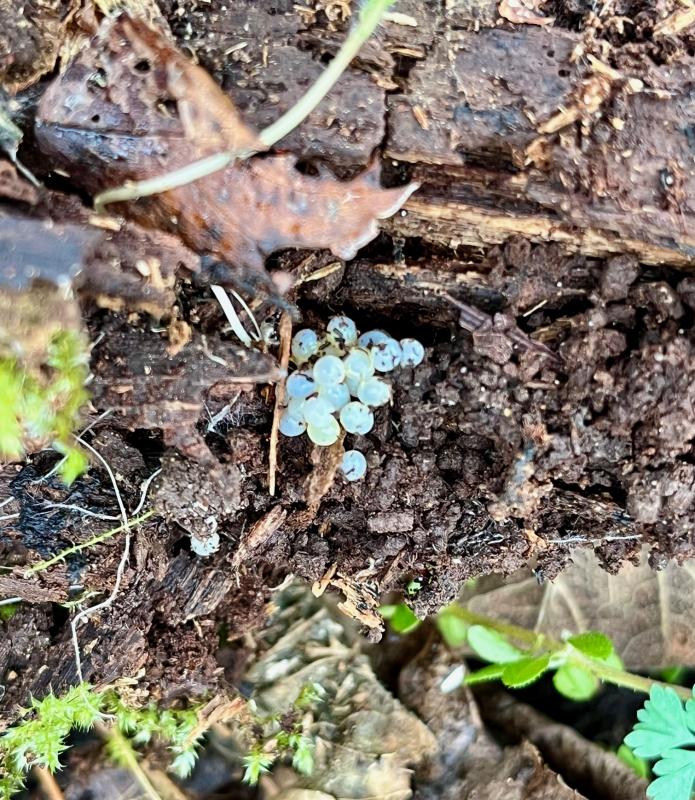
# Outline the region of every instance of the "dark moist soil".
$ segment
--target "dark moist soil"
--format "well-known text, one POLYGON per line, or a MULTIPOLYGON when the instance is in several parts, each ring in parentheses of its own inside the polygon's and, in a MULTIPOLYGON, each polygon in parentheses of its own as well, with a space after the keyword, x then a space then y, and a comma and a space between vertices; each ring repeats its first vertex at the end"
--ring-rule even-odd
MULTIPOLYGON (((115 472, 127 509, 138 506, 142 482, 160 467, 145 506, 159 512, 138 531, 120 593, 112 607, 80 628, 84 677, 97 685, 136 674, 159 700, 196 696, 238 681, 244 665, 243 635, 261 624, 271 589, 292 573, 312 583, 334 570, 330 591, 341 590, 374 638, 380 634, 373 609, 379 596, 417 580, 421 588, 410 600, 420 616, 452 600, 464 580, 492 572, 509 573, 527 565, 542 581, 559 575, 575 546, 593 547, 611 573, 647 547, 653 566, 692 556, 695 516, 695 368, 694 339, 695 281, 681 268, 691 263, 692 211, 686 201, 693 178, 686 102, 660 99, 657 110, 667 122, 657 151, 646 117, 630 105, 656 103, 653 95, 629 95, 620 81, 607 90, 613 114, 627 120, 624 130, 582 118, 545 142, 546 162, 523 173, 523 152, 535 138, 538 121, 551 117, 588 76, 569 56, 578 45, 598 56, 597 37, 611 44, 601 52, 611 68, 679 94, 695 64, 688 34, 654 39, 653 28, 670 3, 625 2, 600 24, 580 0, 555 0, 544 9, 558 19, 552 29, 498 24, 495 2, 446 3, 402 0, 398 10, 417 19, 417 27, 388 23, 323 106, 282 145, 311 164, 322 160, 343 177, 358 171, 383 152, 385 181, 396 185, 414 175, 424 187, 358 259, 295 291, 304 324, 321 327, 334 312, 351 314, 362 330, 381 326, 396 336, 417 336, 428 348, 423 365, 393 373, 393 406, 378 411, 372 433, 344 441, 368 455, 367 478, 351 485, 335 475, 335 464, 301 439, 280 439, 277 496, 268 493, 269 436, 273 413, 273 357, 238 347, 209 291, 185 271, 149 295, 138 290, 133 254, 158 244, 136 228, 99 244, 90 264, 114 263, 102 251, 114 246, 127 287, 101 277, 79 288, 92 342, 93 418, 112 408, 87 436, 115 472), (145 311, 175 302, 179 310, 180 346, 145 311), (190 553, 190 534, 204 538, 214 527, 221 537, 220 551, 205 560, 190 553), (634 173, 607 168, 636 149, 634 173), (215 424, 210 421, 227 404, 230 410, 215 424), (619 15, 636 21, 621 29, 619 15)), ((345 25, 330 2, 315 2, 316 14, 299 12, 290 0, 226 3, 160 2, 179 44, 197 56, 252 123, 262 128, 292 104, 319 73, 344 36, 345 25)), ((112 588, 123 540, 117 536, 25 581, 14 575, 0 576, 3 596, 27 595, 0 637, 0 672, 6 721, 32 695, 76 681, 68 611, 55 603, 83 588, 103 595, 112 588)), ((117 516, 111 482, 98 463, 68 490, 48 475, 56 458, 45 452, 0 474, 0 495, 16 498, 0 512, 20 516, 0 523, 0 562, 11 567, 35 563, 118 523, 46 506, 55 501, 117 516)), ((38 204, 5 189, 2 213, 69 224, 85 218, 68 180, 45 175, 30 135, 20 156, 54 187, 38 204)), ((327 253, 283 252, 269 264, 304 276, 337 260, 327 253)), ((167 237, 164 264, 189 259, 167 237)), ((37 89, 23 99, 23 121, 30 120, 37 89)), ((258 318, 278 313, 260 302, 258 318)))

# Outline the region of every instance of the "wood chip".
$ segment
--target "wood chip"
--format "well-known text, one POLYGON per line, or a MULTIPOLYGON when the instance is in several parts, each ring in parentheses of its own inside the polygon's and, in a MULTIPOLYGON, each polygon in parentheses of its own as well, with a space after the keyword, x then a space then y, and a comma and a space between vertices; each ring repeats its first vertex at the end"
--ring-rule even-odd
POLYGON ((529 24, 541 26, 549 25, 553 23, 555 18, 541 16, 535 13, 539 6, 543 4, 544 0, 502 0, 498 9, 500 16, 513 23, 520 24, 529 24))
POLYGON ((268 541, 284 522, 288 512, 278 505, 273 508, 249 528, 241 538, 232 562, 233 569, 238 569, 253 551, 268 541))
POLYGON ((383 631, 384 627, 383 620, 377 611, 379 603, 378 592, 373 588, 364 584, 359 584, 350 578, 340 575, 331 579, 330 584, 341 591, 345 595, 345 600, 338 604, 339 609, 349 617, 374 630, 383 631))
POLYGON ((655 26, 653 33, 654 37, 669 36, 675 35, 680 33, 695 23, 695 5, 689 3, 689 5, 676 11, 655 26))
POLYGON ((319 580, 314 582, 311 589, 312 593, 316 598, 321 597, 329 585, 332 578, 335 574, 338 566, 337 562, 334 562, 319 580))

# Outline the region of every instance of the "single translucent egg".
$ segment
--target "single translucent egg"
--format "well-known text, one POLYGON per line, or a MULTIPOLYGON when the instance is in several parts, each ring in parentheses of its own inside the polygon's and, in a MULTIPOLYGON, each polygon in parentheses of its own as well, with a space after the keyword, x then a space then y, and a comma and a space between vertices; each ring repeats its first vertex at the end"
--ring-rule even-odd
POLYGON ((372 346, 372 356, 375 369, 380 372, 388 372, 392 370, 400 364, 402 356, 402 351, 399 343, 395 339, 389 338, 372 346))
POLYGON ((360 402, 352 401, 342 408, 340 414, 340 422, 345 430, 349 433, 363 435, 367 433, 372 429, 374 422, 374 417, 372 412, 367 406, 360 402))
POLYGON ((374 374, 374 368, 371 354, 368 350, 361 348, 354 348, 344 357, 343 362, 347 377, 353 376, 360 379, 364 379, 374 374))
POLYGON ((317 391, 316 383, 313 377, 309 373, 302 371, 296 371, 287 378, 286 385, 286 390, 288 398, 292 398, 305 399, 317 391))
POLYGON ((369 406, 376 407, 387 404, 391 398, 391 393, 389 385, 384 381, 377 377, 370 377, 361 383, 356 394, 360 402, 369 406))
POLYGON ((330 337, 338 343, 349 347, 355 344, 357 340, 357 329, 354 321, 346 316, 335 316, 330 319, 327 325, 327 332, 330 337))
POLYGON ((337 421, 333 416, 329 416, 326 421, 325 425, 319 426, 307 425, 307 433, 310 440, 315 444, 321 446, 329 446, 333 444, 338 440, 340 433, 340 427, 337 421))
POLYGON ((303 411, 305 400, 300 398, 290 398, 284 411, 287 415, 303 421, 304 417, 303 411))
POLYGON ((191 549, 194 554, 201 557, 207 557, 217 552, 220 546, 220 535, 216 532, 212 532, 204 538, 200 538, 193 534, 191 534, 190 539, 191 549))
POLYGON ((346 383, 341 383, 331 386, 323 386, 319 387, 319 397, 327 401, 330 405, 333 412, 338 411, 349 402, 351 397, 349 388, 346 383))
POLYGON ((315 331, 308 329, 302 329, 295 334, 292 340, 291 347, 291 352, 294 359, 297 363, 302 363, 307 361, 318 352, 319 342, 318 336, 315 331))
POLYGON ((318 359, 313 366, 313 377, 317 384, 324 386, 334 385, 342 382, 345 377, 345 368, 342 361, 339 357, 332 355, 326 355, 318 359))
POLYGON ((365 332, 358 337, 358 344, 362 347, 367 348, 391 338, 387 333, 381 330, 376 329, 365 332))
POLYGON ((367 465, 366 458, 360 451, 354 450, 349 450, 345 452, 341 461, 340 468, 343 473, 347 481, 356 481, 364 477, 366 473, 367 465))
POLYGON ((281 414, 279 425, 279 430, 284 436, 291 437, 299 436, 305 432, 307 428, 306 422, 291 415, 286 411, 281 414))
POLYGON ((413 367, 418 365, 423 361, 425 354, 424 346, 417 340, 412 338, 405 338, 400 340, 400 344, 402 352, 401 362, 401 366, 408 366, 413 367))

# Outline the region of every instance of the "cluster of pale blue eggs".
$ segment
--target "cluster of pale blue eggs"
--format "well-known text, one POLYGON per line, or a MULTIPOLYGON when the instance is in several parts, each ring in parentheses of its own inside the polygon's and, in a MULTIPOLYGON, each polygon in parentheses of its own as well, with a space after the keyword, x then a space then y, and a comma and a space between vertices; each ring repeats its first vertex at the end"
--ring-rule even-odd
MULTIPOLYGON (((344 315, 330 318, 324 337, 311 329, 299 330, 292 339, 291 354, 297 369, 288 376, 286 383, 287 404, 280 419, 279 431, 290 438, 306 433, 314 445, 329 446, 338 441, 341 426, 347 433, 365 435, 374 425, 373 408, 387 404, 391 398, 391 385, 376 373, 388 373, 398 367, 414 367, 421 363, 425 353, 423 345, 415 339, 405 338, 398 341, 381 330, 373 330, 359 335, 354 321, 344 315)), ((347 480, 358 480, 366 474, 366 458, 358 450, 348 450, 344 455, 340 468, 347 480)))

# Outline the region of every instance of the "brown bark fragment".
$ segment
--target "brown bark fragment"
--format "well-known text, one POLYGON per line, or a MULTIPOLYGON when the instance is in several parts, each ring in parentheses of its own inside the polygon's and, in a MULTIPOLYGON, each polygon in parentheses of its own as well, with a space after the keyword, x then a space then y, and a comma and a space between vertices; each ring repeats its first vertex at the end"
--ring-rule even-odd
POLYGON ((688 266, 695 252, 694 213, 686 201, 673 206, 671 189, 663 182, 677 173, 679 197, 687 198, 695 193, 695 172, 688 132, 695 102, 688 89, 695 65, 686 60, 677 68, 651 68, 652 91, 642 91, 643 84, 629 74, 610 71, 611 78, 590 72, 585 74, 569 58, 579 40, 573 33, 528 28, 512 31, 499 29, 452 33, 441 40, 427 59, 412 70, 406 91, 389 97, 390 120, 387 156, 420 165, 414 172, 425 186, 406 206, 407 213, 390 222, 392 232, 450 246, 500 243, 516 233, 535 241, 558 241, 565 249, 597 256, 629 252, 648 263, 688 266), (562 125, 577 121, 539 141, 537 134, 563 107, 575 109, 562 125), (599 100, 574 96, 582 85, 586 94, 590 81, 603 81, 599 100), (421 107, 429 120, 428 130, 419 125, 412 109, 421 107), (528 164, 528 152, 533 144, 536 167, 528 164), (454 166, 443 175, 434 165, 454 166))

